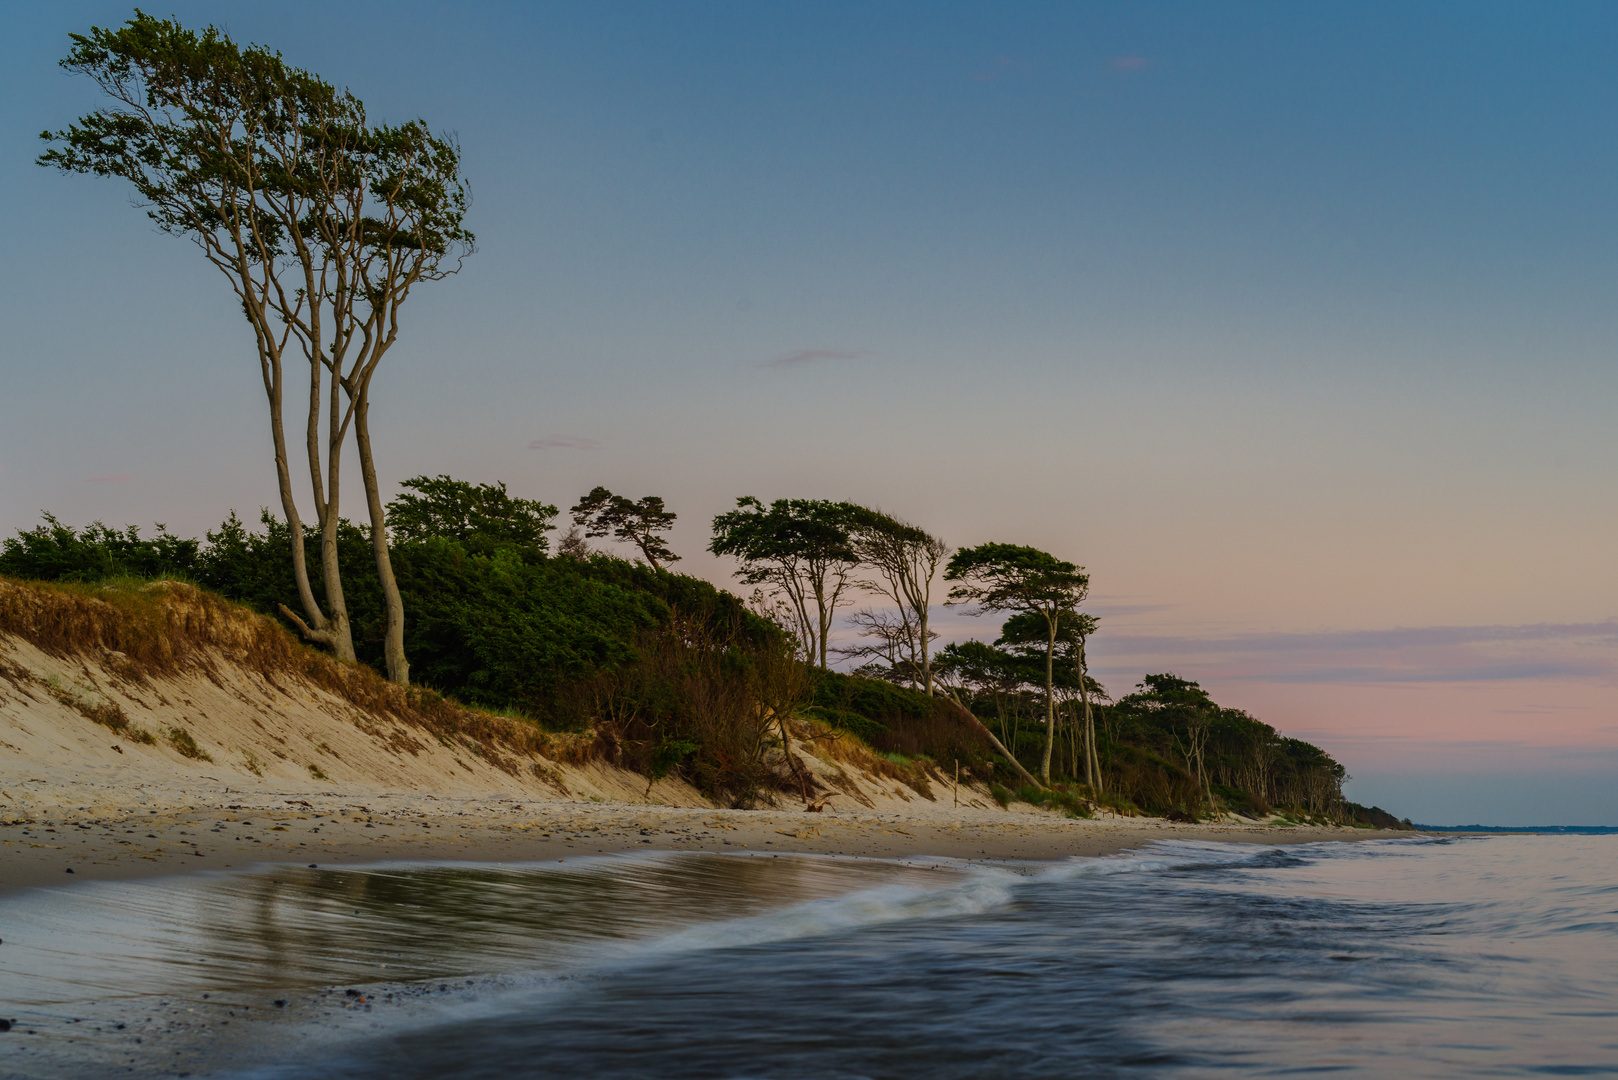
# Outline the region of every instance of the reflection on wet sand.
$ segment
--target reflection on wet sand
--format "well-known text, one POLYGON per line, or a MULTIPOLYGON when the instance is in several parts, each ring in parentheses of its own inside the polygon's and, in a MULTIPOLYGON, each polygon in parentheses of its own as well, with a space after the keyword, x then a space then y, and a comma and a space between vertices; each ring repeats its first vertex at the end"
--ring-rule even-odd
POLYGON ((446 989, 538 982, 582 965, 608 963, 640 942, 687 927, 741 918, 808 901, 909 880, 936 886, 950 870, 882 861, 794 856, 732 856, 689 852, 559 860, 539 866, 389 865, 336 870, 280 867, 261 872, 103 884, 81 889, 42 890, 1 901, 0 1008, 17 1017, 34 1075, 79 1075, 90 1063, 119 1064, 126 1076, 173 1069, 177 1055, 196 1069, 257 1057, 256 1045, 294 1020, 310 1021, 338 1009, 380 1024, 377 1003, 404 1009, 446 989))

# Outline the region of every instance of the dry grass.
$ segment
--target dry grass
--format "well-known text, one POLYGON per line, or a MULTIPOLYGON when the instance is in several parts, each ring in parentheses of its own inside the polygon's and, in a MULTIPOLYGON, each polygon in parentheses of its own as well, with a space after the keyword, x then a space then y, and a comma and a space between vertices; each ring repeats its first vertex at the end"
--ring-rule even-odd
POLYGON ((925 758, 907 759, 902 755, 877 752, 851 733, 837 731, 818 719, 800 719, 795 724, 795 737, 814 746, 825 759, 841 764, 846 764, 872 775, 902 783, 929 801, 937 801, 929 782, 929 766, 925 758))
MULTIPOLYGON (((388 718, 429 733, 444 742, 461 746, 512 776, 520 771, 512 755, 531 758, 544 752, 548 738, 534 723, 476 712, 426 689, 397 687, 367 666, 341 663, 307 647, 274 621, 187 584, 172 581, 97 584, 27 583, 0 578, 0 634, 13 634, 58 659, 96 654, 133 682, 192 670, 213 678, 221 657, 272 681, 278 676, 299 676, 353 706, 372 725, 376 718, 388 718)), ((89 718, 121 732, 133 730, 125 719, 123 728, 112 723, 123 711, 98 719, 76 698, 68 703, 89 718)), ((421 746, 400 735, 397 748, 409 752, 421 746)))

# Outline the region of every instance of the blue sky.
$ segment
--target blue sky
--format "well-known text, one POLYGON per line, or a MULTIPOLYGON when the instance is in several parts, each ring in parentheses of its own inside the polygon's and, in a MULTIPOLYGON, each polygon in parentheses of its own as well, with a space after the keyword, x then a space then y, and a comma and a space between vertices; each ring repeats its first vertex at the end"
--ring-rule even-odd
MULTIPOLYGON (((1105 633, 1095 648, 1107 685, 1121 694, 1145 671, 1175 670, 1287 731, 1328 744, 1357 776, 1350 792, 1400 809, 1440 790, 1427 820, 1618 820, 1602 786, 1618 779, 1618 533, 1615 335, 1618 10, 1604 4, 618 5, 183 3, 152 10, 265 43, 360 94, 376 117, 421 116, 462 139, 481 248, 462 274, 411 299, 402 343, 380 378, 375 424, 385 477, 447 472, 567 505, 595 484, 669 500, 684 568, 723 581, 728 568, 704 555, 705 521, 741 494, 851 498, 883 505, 960 543, 1034 542, 1089 566, 1105 633), (1502 772, 1546 778, 1498 796, 1502 772)), ((72 31, 129 17, 120 5, 70 2, 7 11, 0 47, 0 179, 12 201, 0 290, 7 332, 0 367, 0 531, 28 525, 46 508, 72 522, 160 520, 189 533, 275 500, 250 344, 221 283, 185 243, 156 234, 116 185, 33 167, 40 132, 96 106, 93 88, 55 68, 72 31)), ((946 614, 952 635, 988 629, 946 614)))

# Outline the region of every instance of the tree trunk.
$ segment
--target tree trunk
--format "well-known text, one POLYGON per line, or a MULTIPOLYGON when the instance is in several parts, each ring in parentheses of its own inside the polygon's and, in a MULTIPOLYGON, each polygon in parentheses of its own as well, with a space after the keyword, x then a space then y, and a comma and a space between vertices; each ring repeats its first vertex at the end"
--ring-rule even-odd
POLYGON ((929 613, 927 609, 927 604, 918 605, 921 661, 925 692, 928 697, 934 696, 933 680, 931 669, 928 636, 928 627, 929 613))
POLYGON ((352 662, 356 659, 352 639, 351 627, 341 583, 337 536, 339 522, 341 450, 336 397, 338 390, 334 375, 331 406, 332 412, 328 442, 327 478, 322 477, 320 426, 320 405, 323 398, 321 383, 322 366, 318 359, 311 358, 310 404, 306 427, 306 449, 314 503, 321 532, 321 565, 333 654, 342 662, 352 662))
POLYGON ((285 605, 280 605, 282 611, 295 623, 306 640, 331 647, 335 645, 332 628, 314 595, 308 573, 303 526, 297 507, 291 481, 281 414, 281 404, 276 395, 280 389, 278 385, 271 393, 271 422, 279 492, 288 529, 294 579, 305 618, 300 618, 285 605))
POLYGON ((375 468, 368 425, 368 383, 361 388, 355 412, 356 439, 371 525, 372 544, 385 602, 386 620, 384 651, 386 669, 389 680, 401 686, 409 686, 409 666, 404 647, 404 606, 392 567, 385 523, 385 515, 375 468))
POLYGON ((1036 778, 1026 770, 1016 758, 987 727, 963 706, 959 706, 972 723, 989 741, 993 747, 1005 757, 1012 768, 1026 781, 1036 787, 1042 786, 1036 778))
POLYGON ((1048 615, 1049 625, 1049 635, 1047 651, 1046 676, 1046 729, 1040 776, 1045 785, 1049 785, 1055 733, 1054 664, 1054 649, 1057 631, 1057 619, 1048 615))
POLYGON ((1104 788, 1097 754, 1095 748, 1095 728, 1092 710, 1088 697, 1086 680, 1087 664, 1084 639, 1080 637, 1078 660, 1080 692, 1085 722, 1086 767, 1086 779, 1093 792, 1100 793, 1104 788))
POLYGON ((349 617, 341 582, 337 536, 339 520, 335 500, 327 503, 327 511, 322 525, 321 546, 321 559, 323 582, 333 639, 332 646, 334 654, 339 661, 352 662, 356 660, 349 617))

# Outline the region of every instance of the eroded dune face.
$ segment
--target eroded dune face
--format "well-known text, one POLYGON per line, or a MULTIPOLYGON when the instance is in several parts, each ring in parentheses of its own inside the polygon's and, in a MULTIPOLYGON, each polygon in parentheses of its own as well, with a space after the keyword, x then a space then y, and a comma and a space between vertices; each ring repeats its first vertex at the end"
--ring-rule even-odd
MULTIPOLYGON (((0 580, 0 790, 16 812, 37 813, 90 800, 115 806, 175 805, 200 788, 316 793, 331 790, 646 803, 698 807, 710 805, 696 789, 677 779, 656 780, 613 766, 593 735, 550 734, 529 723, 468 709, 429 691, 397 688, 366 667, 343 665, 302 645, 273 621, 184 584, 171 582, 116 588, 42 586, 0 580)), ((945 810, 924 778, 898 776, 889 763, 857 746, 808 739, 793 746, 819 791, 833 793, 831 806, 902 806, 911 811, 945 810)), ((970 806, 985 803, 976 792, 965 792, 970 806)))

